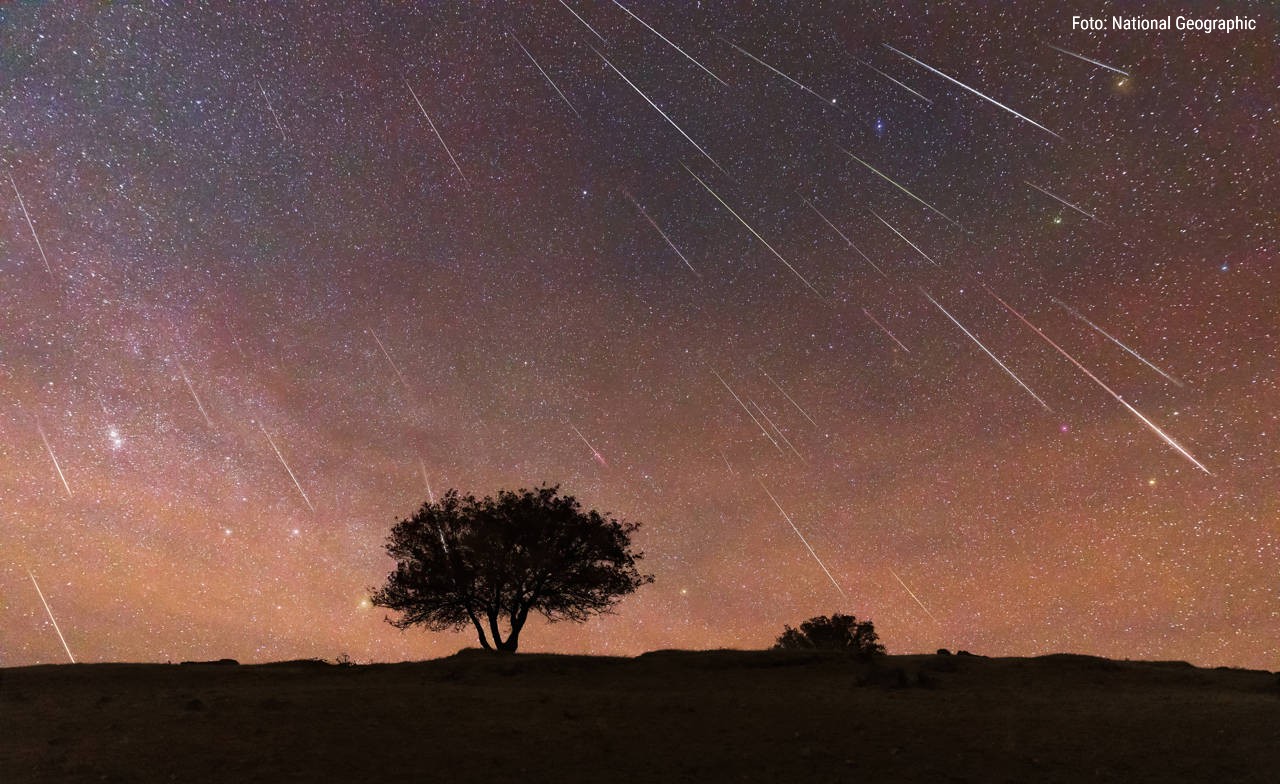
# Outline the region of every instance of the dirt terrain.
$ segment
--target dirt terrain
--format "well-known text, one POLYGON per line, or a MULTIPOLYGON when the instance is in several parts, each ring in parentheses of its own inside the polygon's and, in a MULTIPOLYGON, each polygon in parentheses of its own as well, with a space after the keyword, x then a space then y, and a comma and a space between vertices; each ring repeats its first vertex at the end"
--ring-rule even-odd
POLYGON ((252 666, 123 664, 51 665, 0 670, 0 782, 368 782, 405 781, 690 782, 1063 782, 1280 781, 1280 681, 1275 673, 1227 669, 1207 670, 1176 662, 1129 662, 1070 655, 1005 659, 964 656, 890 656, 873 666, 832 655, 763 651, 669 651, 629 659, 546 655, 493 655, 470 652, 428 662, 353 666, 298 662, 252 666))

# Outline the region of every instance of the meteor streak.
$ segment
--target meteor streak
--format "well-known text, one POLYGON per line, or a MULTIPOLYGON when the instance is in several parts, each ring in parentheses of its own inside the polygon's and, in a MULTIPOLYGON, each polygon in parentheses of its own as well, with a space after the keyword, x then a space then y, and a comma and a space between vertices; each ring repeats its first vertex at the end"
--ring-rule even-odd
POLYGON ((865 260, 870 265, 883 277, 888 278, 887 274, 860 249, 813 204, 806 198, 801 196, 802 201, 808 206, 839 236, 865 260))
POLYGON ((1167 444, 1199 469, 1209 475, 1213 474, 1190 453, 1152 421, 1131 405, 1049 337, 1041 330, 1003 300, 988 286, 984 285, 989 294, 1060 353, 1121 404, 1147 427, 1167 444))
POLYGON ((604 467, 609 467, 605 459, 586 438, 576 426, 570 424, 571 428, 588 447, 592 453, 594 458, 604 467))
POLYGON ((921 61, 885 43, 885 47, 936 74, 1012 114, 1022 120, 1061 140, 1061 136, 1042 125, 1021 114, 1007 106, 921 61))
POLYGON ((71 663, 76 663, 67 643, 39 586, 33 573, 28 569, 28 574, 36 589, 40 599, 59 638, 62 643, 71 663))
POLYGON ((287 137, 280 119, 261 83, 257 83, 269 111, 274 119, 276 125, 282 136, 282 141, 287 142, 287 137))
POLYGON ((1052 297, 1052 301, 1107 338, 1147 366, 1158 373, 1167 380, 1180 388, 1184 386, 1182 382, 1172 376, 1140 355, 1135 351, 1091 321, 1082 314, 1059 299, 1052 297))
POLYGON ((562 0, 558 1, 580 22, 598 38, 603 42, 607 44, 607 40, 599 33, 582 17, 562 0))
POLYGON ((757 480, 760 485, 773 502, 779 511, 808 550, 814 559, 826 574, 832 583, 843 598, 847 600, 847 595, 794 523, 791 518, 764 484, 757 480))
POLYGON ((915 200, 952 224, 958 227, 961 226, 957 222, 935 208, 930 204, 919 197, 868 163, 859 158, 845 148, 841 147, 839 148, 856 161, 915 200))
POLYGON ((601 53, 593 47, 591 47, 596 54, 636 92, 691 144, 719 170, 726 171, 699 145, 655 103, 601 53))
POLYGON ((855 58, 860 63, 887 79, 906 90, 917 97, 932 105, 933 101, 900 81, 884 72, 872 65, 860 59, 855 58))
POLYGON ((48 260, 31 218, 25 206, 25 203, 11 172, 7 173, 19 204, 34 239, 47 272, 53 278, 53 274, 48 260))
POLYGON ((1044 45, 1057 51, 1090 63, 1127 77, 1131 75, 1127 72, 1086 56, 1067 50, 1046 42, 1044 45))
POLYGON ((431 130, 437 137, 460 176, 466 185, 470 184, 460 167, 456 159, 436 127, 416 93, 405 77, 401 77, 404 83, 424 117, 427 121, 431 130))
POLYGON ((309 509, 314 513, 315 510, 305 492, 279 449, 270 434, 260 422, 260 427, 279 459, 282 465, 286 470, 309 509))
POLYGON ((771 71, 787 80, 802 90, 806 91, 820 100, 825 104, 832 105, 836 104, 836 99, 827 99, 808 87, 747 51, 736 44, 721 37, 717 36, 721 41, 728 44, 754 61, 767 68, 771 71))
POLYGON ((892 231, 900 238, 910 246, 925 259, 935 266, 940 266, 939 264, 921 250, 921 249, 908 239, 899 231, 873 210, 869 210, 872 214, 892 231))
POLYGON ((534 65, 548 83, 568 106, 573 111, 576 116, 581 117, 579 112, 541 66, 521 41, 514 33, 507 31, 534 65))
POLYGON ((745 227, 777 258, 803 282, 811 291, 821 299, 823 297, 810 282, 777 251, 751 226, 714 192, 707 183, 682 163, 686 171, 700 184, 745 227))
POLYGON ((421 475, 428 493, 429 499, 433 504, 435 502, 436 498, 431 485, 424 462, 420 456, 418 459, 421 475))
POLYGON ((763 425, 747 407, 740 397, 736 394, 723 378, 716 370, 712 369, 713 375, 714 373, 720 382, 748 415, 766 437, 781 453, 785 455, 781 447, 769 432, 765 429, 763 425))
POLYGON ((681 251, 631 194, 626 189, 622 189, 623 193, 649 223, 659 234, 669 246, 695 275, 701 276, 681 251))
POLYGON ((892 568, 888 569, 898 582, 921 608, 936 624, 941 625, 937 619, 898 575, 892 568))
POLYGON ((801 454, 766 413, 756 404, 754 400, 750 400, 751 404, 777 434, 793 453, 807 464, 807 459, 801 454))
POLYGON ((370 329, 369 332, 373 337, 379 348, 402 384, 406 389, 410 388, 398 367, 379 338, 374 330, 370 329))
POLYGON ((616 0, 613 0, 614 4, 683 55, 687 59, 695 64, 702 70, 722 85, 728 87, 729 85, 722 79, 708 69, 706 67, 635 14, 616 0))
POLYGON ((204 419, 209 427, 213 427, 213 424, 194 388, 189 378, 188 374, 180 360, 176 360, 183 381, 204 419))
POLYGON ((894 336, 892 332, 871 313, 867 308, 863 307, 861 311, 895 343, 906 352, 910 354, 910 350, 898 339, 894 336))
POLYGON ((1028 181, 1024 180, 1024 183, 1038 191, 1063 204, 1093 220, 1101 222, 1096 216, 1082 209, 1076 205, 1054 194, 1047 190, 1028 181))
POLYGON ((39 419, 37 417, 36 422, 37 429, 60 479, 69 498, 73 496, 65 476, 47 438, 46 434, 39 419))
POLYGON ((1014 380, 1048 411, 1052 411, 1049 405, 1042 399, 1014 373, 967 329, 924 289, 920 288, 921 293, 927 298, 958 327, 1014 380))
POLYGON ((756 367, 785 398, 812 424, 816 427, 820 427, 817 422, 787 393, 785 389, 768 374, 760 365, 756 364, 756 367))

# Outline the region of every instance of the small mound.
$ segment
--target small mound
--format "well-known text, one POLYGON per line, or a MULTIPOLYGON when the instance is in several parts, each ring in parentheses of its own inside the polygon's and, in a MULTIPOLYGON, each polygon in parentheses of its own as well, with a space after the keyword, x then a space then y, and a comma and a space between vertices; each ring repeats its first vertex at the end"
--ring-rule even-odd
POLYGON ((719 669, 801 666, 814 663, 851 660, 850 656, 842 652, 810 650, 783 650, 777 649, 757 650, 720 649, 700 651, 673 649, 663 649, 638 655, 635 660, 678 664, 693 667, 719 669))
POLYGON ((259 665, 261 667, 271 668, 282 667, 299 667, 326 668, 336 666, 322 659, 313 658, 270 662, 259 665))
POLYGON ((236 659, 224 658, 223 659, 203 661, 182 661, 179 666, 239 666, 239 662, 236 659))

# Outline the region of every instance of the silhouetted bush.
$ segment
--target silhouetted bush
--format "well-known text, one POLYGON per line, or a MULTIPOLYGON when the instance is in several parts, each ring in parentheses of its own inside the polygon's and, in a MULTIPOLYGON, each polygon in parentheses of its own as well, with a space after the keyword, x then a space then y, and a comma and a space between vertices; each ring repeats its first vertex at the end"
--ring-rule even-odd
POLYGON ((950 656, 951 652, 945 648, 940 648, 935 652, 940 656, 950 656))
POLYGON ((830 616, 818 616, 801 623, 799 630, 785 625, 783 634, 778 637, 773 648, 787 650, 828 650, 848 652, 861 657, 870 657, 885 654, 885 647, 878 642, 878 636, 871 621, 859 621, 855 616, 838 614, 830 616))

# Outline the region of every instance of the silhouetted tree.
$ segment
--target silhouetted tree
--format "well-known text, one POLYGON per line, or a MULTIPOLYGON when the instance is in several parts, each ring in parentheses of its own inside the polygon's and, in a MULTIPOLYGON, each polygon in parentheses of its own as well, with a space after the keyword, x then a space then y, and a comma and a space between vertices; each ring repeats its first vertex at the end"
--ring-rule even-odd
POLYGON ((855 616, 838 614, 830 616, 818 616, 801 623, 799 630, 785 625, 783 634, 777 638, 774 649, 807 650, 834 650, 850 652, 858 656, 867 657, 885 654, 885 647, 878 642, 878 636, 871 621, 858 621, 855 616))
POLYGON ((640 527, 638 523, 624 523, 593 510, 584 512, 575 497, 559 495, 559 486, 499 492, 496 498, 463 496, 453 489, 394 526, 385 549, 398 563, 383 587, 372 596, 373 604, 401 612, 399 620, 386 620, 401 629, 420 624, 436 632, 473 625, 483 649, 514 652, 529 614, 534 611, 550 621, 584 621, 593 615, 609 612, 619 599, 654 579, 639 572, 636 564, 644 555, 631 549, 631 535, 640 527), (503 637, 498 623, 504 619, 509 632, 503 637))

